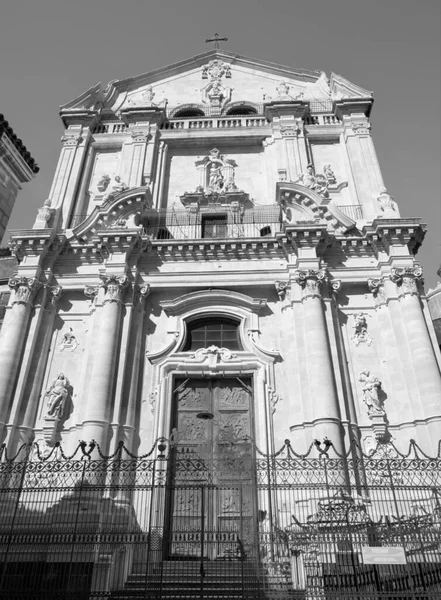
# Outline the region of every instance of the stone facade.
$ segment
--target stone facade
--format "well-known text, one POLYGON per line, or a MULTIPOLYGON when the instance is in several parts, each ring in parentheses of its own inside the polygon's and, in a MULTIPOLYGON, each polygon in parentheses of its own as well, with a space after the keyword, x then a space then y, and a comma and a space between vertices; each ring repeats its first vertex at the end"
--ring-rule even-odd
POLYGON ((35 175, 39 169, 34 160, 23 144, 21 140, 17 138, 7 121, 0 114, 0 242, 2 241, 11 214, 13 209, 17 194, 20 189, 22 184, 31 180, 35 175))
POLYGON ((67 448, 76 446, 78 439, 98 442, 103 452, 112 452, 121 440, 136 454, 148 451, 157 437, 171 438, 174 382, 185 373, 188 378, 247 377, 253 383, 252 436, 260 448, 272 451, 288 438, 299 451, 316 439, 330 438, 338 450, 348 449, 352 438, 368 449, 373 442, 391 440, 405 449, 412 437, 427 453, 435 452, 441 435, 441 397, 440 356, 423 289, 422 270, 415 257, 426 231, 419 219, 401 218, 398 204, 385 188, 371 135, 372 94, 335 74, 296 70, 214 50, 158 71, 92 88, 60 109, 65 128, 58 165, 48 200, 41 206, 32 229, 12 231, 11 248, 19 263, 2 291, 11 291, 0 337, 0 433, 11 451, 32 438, 51 447, 59 440, 67 448), (239 325, 240 350, 185 351, 188 327, 200 317, 232 319, 239 325))

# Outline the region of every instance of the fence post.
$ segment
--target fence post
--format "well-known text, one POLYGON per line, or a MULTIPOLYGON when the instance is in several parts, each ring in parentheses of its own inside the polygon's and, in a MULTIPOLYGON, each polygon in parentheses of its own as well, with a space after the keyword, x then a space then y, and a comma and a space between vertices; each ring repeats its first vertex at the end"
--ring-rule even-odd
MULTIPOLYGON (((22 464, 23 466, 18 489, 10 526, 4 559, 0 582, 0 593, 3 588, 7 569, 7 562, 14 534, 14 528, 19 506, 20 500, 23 490, 25 477, 27 469, 32 444, 28 444, 26 447, 26 454, 22 464)), ((12 466, 16 456, 9 461, 12 466)), ((6 498, 6 502, 8 502, 8 498, 6 498)), ((5 516, 2 510, 3 516, 5 516)))

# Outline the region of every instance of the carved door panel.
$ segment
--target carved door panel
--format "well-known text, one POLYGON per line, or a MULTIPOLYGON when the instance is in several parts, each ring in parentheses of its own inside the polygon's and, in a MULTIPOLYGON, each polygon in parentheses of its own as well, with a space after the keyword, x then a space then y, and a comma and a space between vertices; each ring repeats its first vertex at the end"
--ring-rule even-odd
POLYGON ((251 544, 255 498, 252 447, 252 391, 250 379, 234 378, 216 379, 189 379, 177 380, 175 388, 173 424, 174 453, 171 467, 170 520, 170 537, 169 551, 172 556, 187 556, 211 558, 220 557, 239 558, 251 544))

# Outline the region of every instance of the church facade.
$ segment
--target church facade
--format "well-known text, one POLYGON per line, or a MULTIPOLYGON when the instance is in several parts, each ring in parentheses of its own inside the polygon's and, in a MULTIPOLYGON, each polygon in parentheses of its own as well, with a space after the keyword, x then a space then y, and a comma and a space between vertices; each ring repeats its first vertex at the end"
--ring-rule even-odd
MULTIPOLYGON (((6 461, 40 465, 45 476, 35 488, 53 490, 36 519, 38 493, 15 482, 29 493, 28 521, 57 523, 51 531, 68 531, 74 521, 83 533, 121 535, 93 551, 70 539, 57 561, 58 582, 68 572, 97 597, 130 598, 129 579, 136 597, 167 597, 163 587, 177 577, 199 582, 197 597, 207 597, 206 581, 234 572, 243 597, 283 597, 352 598, 353 589, 376 591, 378 598, 392 589, 417 599, 417 589, 440 591, 436 542, 408 542, 413 534, 387 532, 382 543, 370 539, 371 522, 383 524, 406 512, 408 528, 437 513, 439 477, 433 469, 428 480, 421 478, 419 492, 404 493, 392 472, 385 474, 374 460, 409 459, 409 446, 421 456, 437 457, 441 430, 440 355, 424 292, 421 266, 416 257, 426 229, 419 219, 401 217, 398 204, 385 187, 371 134, 372 93, 336 74, 294 69, 215 50, 153 72, 93 88, 60 108, 65 130, 52 188, 31 229, 11 232, 11 247, 19 263, 7 282, 11 293, 0 336, 0 429, 6 461), (334 551, 324 539, 306 543, 306 529, 314 520, 316 531, 324 531, 332 506, 347 526, 343 538, 330 529, 334 551), (397 549, 404 571, 378 571, 367 548, 397 549), (71 461, 81 470, 60 481, 53 477, 53 465, 71 461), (431 565, 422 584, 413 572, 415 565, 431 565), (363 561, 363 580, 343 586, 363 561), (328 459, 339 464, 330 474, 328 459), (61 513, 74 515, 62 524, 61 513)), ((32 561, 33 550, 3 548, 5 590, 18 584, 6 565, 32 561)), ((4 512, 20 528, 14 502, 4 512)), ((431 521, 429 530, 413 529, 433 540, 437 524, 431 521)), ((38 561, 55 564, 56 559, 47 548, 38 561)))

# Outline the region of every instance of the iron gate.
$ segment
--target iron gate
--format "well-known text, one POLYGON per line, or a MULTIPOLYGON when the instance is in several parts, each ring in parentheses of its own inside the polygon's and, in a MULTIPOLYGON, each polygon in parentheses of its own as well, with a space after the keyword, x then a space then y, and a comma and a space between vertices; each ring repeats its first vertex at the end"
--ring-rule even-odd
POLYGON ((180 457, 179 478, 175 478, 176 458, 166 441, 161 440, 147 456, 134 457, 122 445, 112 457, 99 456, 99 449, 81 444, 72 456, 66 456, 59 446, 43 456, 37 446, 22 447, 16 457, 8 457, 3 449, 0 466, 0 598, 7 600, 86 600, 102 598, 268 598, 316 600, 358 599, 382 600, 391 599, 433 600, 441 597, 441 552, 440 457, 428 458, 412 443, 406 456, 401 454, 391 445, 381 445, 372 456, 364 456, 355 448, 345 457, 336 455, 331 445, 314 445, 306 455, 297 455, 287 442, 277 454, 268 457, 253 449, 253 453, 212 457, 180 457), (253 480, 228 477, 228 473, 240 473, 243 460, 252 460, 253 480))

